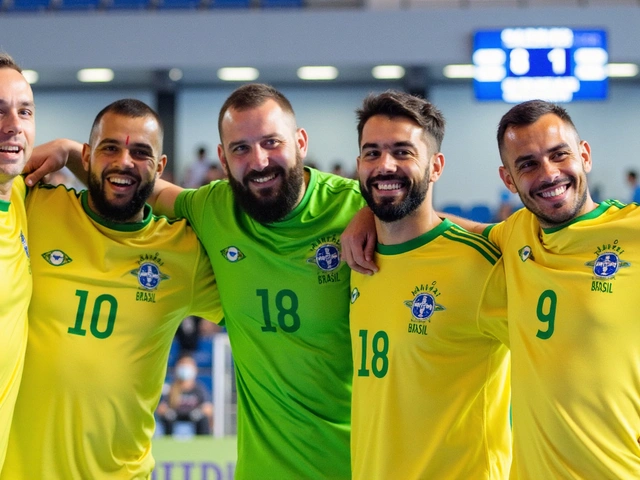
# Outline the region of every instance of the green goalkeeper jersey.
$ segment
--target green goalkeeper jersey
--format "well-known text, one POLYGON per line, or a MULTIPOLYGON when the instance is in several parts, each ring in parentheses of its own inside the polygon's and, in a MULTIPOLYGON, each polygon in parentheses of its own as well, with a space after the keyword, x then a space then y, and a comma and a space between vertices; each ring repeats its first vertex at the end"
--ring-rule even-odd
POLYGON ((349 327, 349 268, 341 259, 340 235, 352 217, 364 204, 356 182, 308 168, 310 180, 302 201, 284 220, 266 225, 258 223, 237 207, 229 184, 225 180, 181 193, 176 203, 176 213, 188 219, 207 250, 217 278, 236 369, 238 408, 238 459, 235 479, 350 479, 350 407, 352 366, 349 327))

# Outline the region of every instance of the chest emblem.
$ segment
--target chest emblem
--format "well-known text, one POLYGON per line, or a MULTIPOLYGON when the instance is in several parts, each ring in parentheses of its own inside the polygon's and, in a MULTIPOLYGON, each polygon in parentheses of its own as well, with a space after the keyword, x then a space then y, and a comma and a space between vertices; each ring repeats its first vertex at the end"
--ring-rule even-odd
POLYGON ((23 232, 21 230, 20 232, 20 240, 23 248, 28 259, 30 256, 26 238, 23 232))
POLYGON ((518 250, 519 259, 520 258, 522 262, 528 261, 529 257, 533 262, 534 258, 532 254, 532 251, 531 246, 527 245, 518 250))
POLYGON ((308 259, 307 262, 316 264, 322 271, 327 272, 333 271, 340 266, 341 258, 340 250, 337 244, 333 243, 323 243, 316 248, 314 256, 308 259))
POLYGON ((614 240, 612 243, 604 244, 597 247, 594 253, 596 256, 595 260, 584 263, 586 266, 591 268, 594 276, 598 279, 612 279, 621 268, 626 268, 631 266, 630 262, 623 260, 621 256, 624 254, 625 250, 619 246, 618 240, 614 240))
POLYGON ((234 246, 230 246, 221 250, 220 252, 225 259, 230 262, 234 263, 242 260, 247 257, 240 251, 240 249, 234 246))
POLYGON ((354 304, 357 299, 359 298, 360 294, 358 288, 354 288, 351 293, 351 304, 354 304))
POLYGON ((72 260, 66 253, 61 250, 56 250, 47 251, 41 255, 43 259, 53 266, 61 266, 72 262, 72 260))
POLYGON ((144 290, 156 290, 162 281, 169 279, 169 275, 162 272, 161 267, 165 265, 156 252, 154 255, 141 255, 138 263, 140 267, 129 272, 137 278, 139 286, 144 290))
POLYGON ((446 310, 445 307, 435 301, 440 294, 435 281, 430 284, 424 284, 416 286, 412 291, 413 299, 404 301, 404 305, 410 309, 411 313, 411 318, 408 327, 408 333, 423 335, 427 335, 427 322, 431 323, 431 319, 435 312, 446 310))
POLYGON ((436 303, 435 297, 430 293, 420 293, 412 300, 405 301, 404 304, 411 309, 412 321, 423 322, 429 320, 435 312, 445 310, 443 306, 436 303))

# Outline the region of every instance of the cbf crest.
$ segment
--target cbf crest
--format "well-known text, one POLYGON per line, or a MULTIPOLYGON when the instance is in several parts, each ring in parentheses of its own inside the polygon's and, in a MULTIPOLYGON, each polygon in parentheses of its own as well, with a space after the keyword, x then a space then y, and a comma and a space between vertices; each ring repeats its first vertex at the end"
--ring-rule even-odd
POLYGON ((411 319, 408 328, 408 332, 423 335, 427 335, 427 327, 426 322, 431 322, 431 318, 436 312, 445 310, 445 307, 437 303, 436 299, 440 294, 435 281, 430 284, 424 284, 416 286, 412 292, 413 299, 404 301, 404 305, 410 308, 411 312, 411 319))
POLYGON ((622 257, 625 251, 619 244, 617 239, 610 243, 599 245, 594 252, 596 259, 585 263, 587 267, 591 268, 593 276, 591 287, 591 291, 606 293, 613 293, 613 284, 610 280, 614 280, 616 275, 621 268, 626 268, 631 266, 630 262, 624 260, 622 257))
POLYGON ((155 294, 161 282, 170 278, 169 275, 162 272, 162 268, 164 264, 157 253, 152 255, 149 254, 141 255, 138 261, 139 267, 129 272, 136 277, 140 291, 136 292, 136 301, 142 301, 154 303, 156 302, 155 294))
POLYGON ((338 234, 325 237, 321 237, 311 244, 311 251, 313 255, 307 259, 307 263, 314 264, 318 267, 318 283, 321 285, 339 282, 341 280, 338 269, 342 263, 340 244, 338 234))

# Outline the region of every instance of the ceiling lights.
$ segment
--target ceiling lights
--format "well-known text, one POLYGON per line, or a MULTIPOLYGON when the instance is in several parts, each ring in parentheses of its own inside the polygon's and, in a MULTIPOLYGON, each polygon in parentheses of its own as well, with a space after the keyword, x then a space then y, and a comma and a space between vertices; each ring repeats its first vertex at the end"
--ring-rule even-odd
POLYGON ((77 75, 77 79, 82 82, 109 82, 113 80, 114 76, 113 70, 106 68, 89 68, 78 71, 77 75))
POLYGON ((396 65, 378 65, 372 69, 372 74, 374 78, 379 79, 398 79, 403 78, 405 74, 405 70, 402 66, 396 65))
POLYGON ((218 78, 224 81, 251 81, 255 80, 259 77, 259 73, 258 69, 251 67, 226 67, 218 69, 217 74, 218 78))
POLYGON ((332 80, 338 77, 338 71, 336 67, 330 66, 303 66, 298 69, 297 72, 298 77, 303 80, 332 80))
POLYGON ((34 84, 38 82, 39 76, 38 72, 34 70, 22 70, 22 73, 24 77, 29 84, 34 84))
POLYGON ((607 73, 609 77, 616 78, 626 78, 633 77, 637 76, 639 72, 639 66, 633 63, 609 63, 607 66, 607 73))

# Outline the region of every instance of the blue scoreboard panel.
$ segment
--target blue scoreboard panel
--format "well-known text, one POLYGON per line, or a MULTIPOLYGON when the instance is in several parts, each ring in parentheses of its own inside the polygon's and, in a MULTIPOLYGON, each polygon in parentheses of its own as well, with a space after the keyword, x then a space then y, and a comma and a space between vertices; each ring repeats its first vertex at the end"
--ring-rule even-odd
POLYGON ((477 31, 474 35, 474 49, 473 54, 475 95, 478 100, 502 100, 513 104, 532 99, 541 99, 554 102, 569 102, 573 100, 605 99, 607 95, 607 68, 608 60, 606 32, 602 30, 573 29, 562 27, 530 28, 509 28, 491 31, 477 31))

